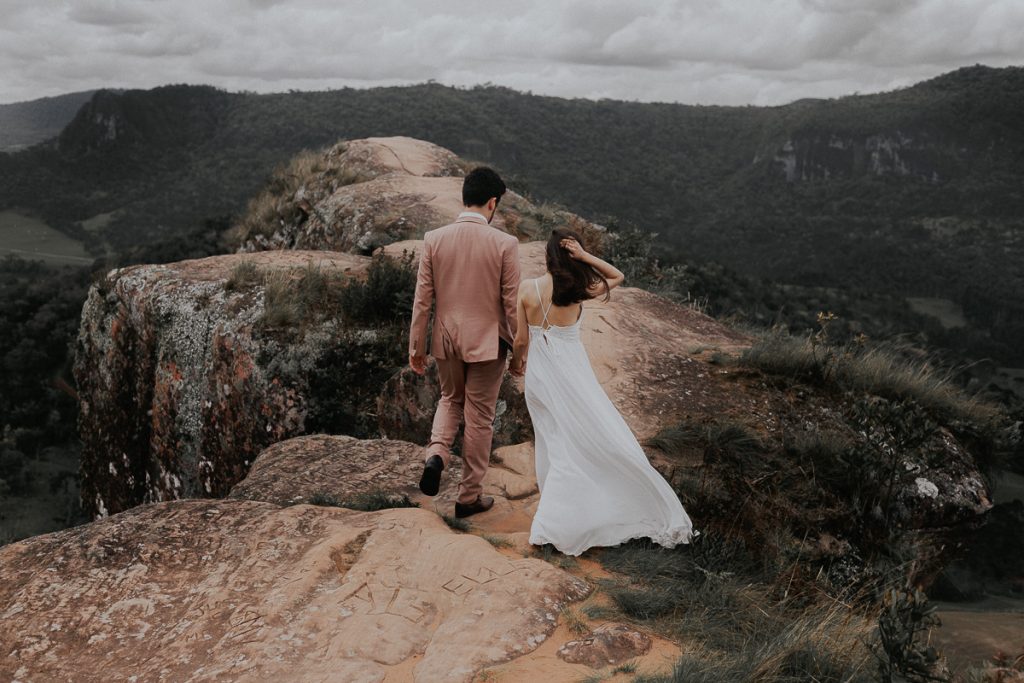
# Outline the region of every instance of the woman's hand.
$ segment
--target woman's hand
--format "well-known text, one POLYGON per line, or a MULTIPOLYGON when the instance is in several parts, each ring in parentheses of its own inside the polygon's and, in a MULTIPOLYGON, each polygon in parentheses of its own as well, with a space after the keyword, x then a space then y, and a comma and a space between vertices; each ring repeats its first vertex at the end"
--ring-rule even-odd
POLYGON ((576 239, 570 238, 565 238, 561 240, 560 245, 568 251, 571 258, 578 260, 584 260, 588 254, 581 244, 576 239))

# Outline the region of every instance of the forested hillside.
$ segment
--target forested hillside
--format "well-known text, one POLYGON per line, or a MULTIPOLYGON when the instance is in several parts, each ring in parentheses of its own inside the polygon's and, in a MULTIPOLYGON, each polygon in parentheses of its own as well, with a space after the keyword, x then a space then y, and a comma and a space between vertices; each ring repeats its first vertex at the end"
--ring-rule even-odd
POLYGON ((47 140, 59 134, 86 101, 90 99, 95 91, 90 90, 66 94, 54 97, 47 97, 29 101, 6 104, 0 104, 0 151, 15 151, 47 140))
POLYGON ((599 221, 615 217, 657 233, 665 254, 721 262, 744 274, 790 283, 905 296, 944 298, 962 306, 972 328, 950 333, 975 336, 969 343, 1007 364, 1021 363, 1018 340, 1024 333, 1024 196, 1022 192, 1024 69, 974 66, 892 92, 824 100, 807 99, 776 107, 699 106, 543 97, 495 87, 460 89, 437 85, 264 95, 225 92, 211 87, 169 86, 148 91, 98 92, 54 142, 0 158, 0 208, 15 207, 38 214, 51 225, 84 240, 96 252, 128 248, 189 229, 208 217, 238 213, 275 167, 302 148, 320 148, 341 138, 402 134, 433 141, 467 157, 496 164, 537 200, 554 199, 599 221))

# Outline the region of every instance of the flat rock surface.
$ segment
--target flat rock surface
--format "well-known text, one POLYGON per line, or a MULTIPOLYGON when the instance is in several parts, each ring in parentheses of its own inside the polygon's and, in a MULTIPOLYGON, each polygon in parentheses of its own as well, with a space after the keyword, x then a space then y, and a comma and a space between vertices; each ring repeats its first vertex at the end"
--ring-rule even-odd
MULTIPOLYGON (((390 439, 362 440, 350 437, 317 434, 291 438, 270 446, 258 455, 247 476, 230 490, 229 498, 261 501, 284 505, 307 503, 317 494, 328 494, 340 503, 353 500, 363 493, 374 491, 407 496, 422 507, 442 515, 453 515, 462 472, 461 459, 456 454, 443 472, 439 493, 432 497, 420 493, 418 484, 423 468, 424 448, 417 444, 390 439)), ((487 512, 471 516, 470 521, 475 529, 485 532, 517 532, 529 529, 538 498, 532 442, 496 449, 492 455, 491 464, 483 480, 484 494, 495 497, 495 506, 487 512)))
POLYGON ((403 681, 468 681, 481 669, 533 651, 554 631, 561 607, 588 594, 587 583, 539 559, 504 556, 481 537, 453 532, 433 513, 415 508, 367 513, 308 505, 284 507, 257 501, 192 499, 149 504, 78 527, 27 539, 0 549, 0 616, 5 626, 0 632, 0 678, 7 680, 91 680, 204 681, 222 680, 385 681, 396 670, 403 681))

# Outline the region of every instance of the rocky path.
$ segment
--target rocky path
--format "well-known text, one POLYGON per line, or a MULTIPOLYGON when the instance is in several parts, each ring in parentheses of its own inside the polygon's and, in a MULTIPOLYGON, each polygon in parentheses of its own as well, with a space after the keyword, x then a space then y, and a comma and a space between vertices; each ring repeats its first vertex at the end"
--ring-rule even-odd
MULTIPOLYGON (((567 608, 573 617, 561 613, 556 630, 536 649, 511 661, 486 667, 477 674, 475 681, 528 681, 577 682, 601 671, 609 676, 603 680, 632 680, 633 674, 611 675, 616 665, 633 662, 637 673, 660 673, 670 671, 680 652, 680 645, 649 633, 643 633, 650 641, 649 650, 633 653, 627 648, 617 653, 618 659, 599 667, 565 661, 558 651, 570 643, 583 641, 585 649, 597 649, 588 642, 596 631, 616 624, 602 619, 587 619, 585 609, 590 606, 607 606, 609 600, 596 580, 614 577, 594 558, 601 552, 597 548, 575 559, 555 553, 551 561, 593 589, 585 599, 567 608), (583 632, 574 632, 570 627, 576 617, 587 627, 583 632)), ((532 443, 496 449, 484 483, 484 494, 495 497, 494 509, 468 518, 471 523, 468 533, 484 537, 496 545, 498 551, 509 558, 539 555, 537 548, 529 544, 529 529, 539 498, 534 471, 532 443)), ((409 496, 423 507, 443 515, 452 514, 458 473, 450 473, 438 497, 428 497, 416 491, 409 496)), ((396 683, 415 680, 396 673, 388 680, 396 683)), ((643 634, 630 625, 629 630, 643 634)))

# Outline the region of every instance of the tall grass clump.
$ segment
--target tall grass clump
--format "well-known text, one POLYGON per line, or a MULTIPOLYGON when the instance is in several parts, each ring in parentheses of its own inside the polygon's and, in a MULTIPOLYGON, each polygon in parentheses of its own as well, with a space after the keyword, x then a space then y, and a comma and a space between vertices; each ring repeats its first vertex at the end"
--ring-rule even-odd
POLYGON ((369 176, 340 162, 340 158, 345 149, 344 144, 331 149, 305 150, 300 152, 287 163, 275 169, 264 188, 250 200, 241 219, 231 230, 231 242, 237 246, 256 236, 269 237, 285 226, 299 224, 307 218, 310 207, 342 186, 370 180, 369 176))
MULTIPOLYGON (((351 281, 342 273, 326 269, 311 261, 303 268, 266 269, 253 276, 247 270, 237 276, 258 279, 263 285, 264 308, 259 323, 266 329, 288 329, 301 332, 308 324, 340 315, 342 294, 351 281)), ((228 282, 236 278, 234 272, 228 282)))
POLYGON ((676 455, 688 449, 702 448, 707 459, 723 458, 738 461, 754 457, 766 451, 768 447, 754 430, 745 424, 731 420, 717 420, 704 423, 698 423, 688 419, 662 429, 654 436, 647 440, 644 444, 658 448, 669 455, 676 455))
POLYGON ((265 327, 278 328, 295 326, 301 320, 303 309, 294 294, 292 274, 287 270, 272 270, 264 274, 263 286, 264 300, 264 309, 260 321, 265 327))
POLYGON ((243 260, 234 266, 225 283, 225 289, 229 291, 238 291, 262 282, 262 274, 254 263, 250 260, 243 260))
POLYGON ((823 327, 818 333, 802 337, 792 336, 777 327, 763 334, 759 340, 739 355, 735 363, 790 381, 800 381, 853 394, 871 395, 898 402, 917 405, 927 411, 938 421, 948 427, 968 446, 982 470, 989 476, 995 469, 1006 465, 1014 446, 1012 432, 1007 415, 999 406, 963 391, 954 381, 954 369, 940 367, 925 357, 909 358, 910 350, 889 345, 869 346, 862 340, 840 345, 827 343, 824 325, 832 318, 820 314, 823 327))
POLYGON ((758 369, 767 374, 823 384, 833 384, 842 389, 862 391, 891 399, 915 401, 938 416, 946 419, 988 424, 1000 417, 1001 412, 997 406, 967 394, 953 383, 953 369, 942 369, 925 359, 911 359, 901 355, 897 347, 877 345, 869 347, 864 342, 854 342, 842 345, 829 344, 821 332, 805 336, 792 336, 778 328, 773 328, 739 356, 738 364, 758 369))
POLYGON ((286 164, 275 169, 264 188, 250 200, 241 221, 235 226, 236 240, 240 243, 255 235, 269 236, 285 225, 296 222, 302 217, 302 211, 295 200, 295 194, 300 188, 324 169, 324 154, 326 150, 302 150, 286 164))

